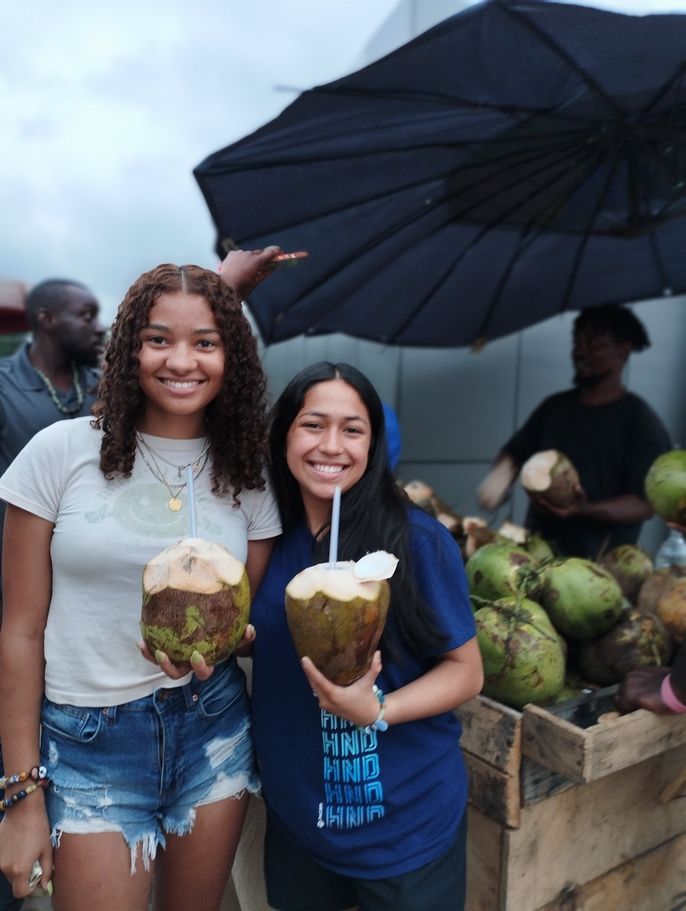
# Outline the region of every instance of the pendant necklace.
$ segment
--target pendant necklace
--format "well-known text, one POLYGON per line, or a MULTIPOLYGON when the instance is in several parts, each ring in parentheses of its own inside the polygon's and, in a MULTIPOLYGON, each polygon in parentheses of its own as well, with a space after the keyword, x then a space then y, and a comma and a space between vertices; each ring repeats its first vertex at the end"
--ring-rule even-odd
POLYGON ((78 371, 75 363, 71 362, 73 384, 73 388, 77 399, 75 405, 71 407, 66 406, 60 398, 54 386, 48 377, 33 364, 33 368, 45 386, 53 403, 59 412, 67 416, 71 416, 79 412, 84 402, 84 394, 78 378, 78 371))
MULTIPOLYGON (((155 457, 155 453, 149 445, 137 431, 136 438, 137 447, 145 464, 153 477, 165 486, 170 496, 167 505, 170 511, 179 512, 183 507, 183 502, 178 497, 187 485, 186 480, 179 484, 170 484, 160 467, 155 457), (147 451, 150 461, 146 456, 147 451)), ((193 471, 193 479, 196 480, 203 471, 209 456, 209 442, 198 457, 193 461, 181 466, 172 463, 157 454, 159 458, 176 468, 180 477, 182 470, 191 467, 193 471)))

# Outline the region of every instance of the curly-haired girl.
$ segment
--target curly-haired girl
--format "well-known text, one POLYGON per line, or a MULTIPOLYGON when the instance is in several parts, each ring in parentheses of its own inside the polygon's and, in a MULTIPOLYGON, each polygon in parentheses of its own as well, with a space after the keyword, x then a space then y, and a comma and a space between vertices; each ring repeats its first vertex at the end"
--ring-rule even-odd
POLYGON ((280 529, 275 503, 263 480, 265 435, 265 383, 251 331, 238 299, 218 274, 193 266, 162 265, 142 275, 129 290, 119 308, 107 350, 95 417, 59 422, 36 435, 0 480, 0 495, 8 504, 5 530, 4 613, 0 650, 3 671, 0 689, 2 742, 7 775, 26 773, 29 781, 7 781, 6 799, 18 794, 0 829, 0 864, 19 898, 54 878, 54 909, 147 910, 154 866, 156 905, 166 911, 218 908, 250 793, 257 790, 243 675, 233 657, 220 664, 204 682, 190 672, 205 665, 197 653, 189 665, 174 667, 161 651, 154 666, 138 649, 142 569, 149 559, 188 532, 187 470, 193 468, 198 536, 223 543, 245 564, 254 592, 280 529))

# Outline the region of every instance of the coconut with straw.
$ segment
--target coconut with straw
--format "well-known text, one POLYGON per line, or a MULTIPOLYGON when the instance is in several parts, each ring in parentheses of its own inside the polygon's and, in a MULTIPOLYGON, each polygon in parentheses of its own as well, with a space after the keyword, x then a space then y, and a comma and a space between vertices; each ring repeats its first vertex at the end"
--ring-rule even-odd
POLYGON ((189 536, 168 547, 146 564, 143 574, 143 599, 141 615, 141 629, 143 638, 150 652, 162 651, 175 663, 189 662, 193 652, 200 653, 208 664, 215 664, 230 655, 242 638, 249 618, 250 604, 250 587, 244 565, 224 545, 197 537, 193 471, 190 467, 186 472, 189 513, 189 536))
POLYGON ((348 685, 365 674, 369 668, 383 631, 390 601, 390 586, 387 580, 391 578, 398 562, 396 557, 383 551, 368 554, 356 562, 337 560, 341 490, 336 485, 333 498, 328 563, 306 567, 287 584, 285 595, 287 621, 296 650, 300 657, 308 656, 328 679, 340 685, 348 685))

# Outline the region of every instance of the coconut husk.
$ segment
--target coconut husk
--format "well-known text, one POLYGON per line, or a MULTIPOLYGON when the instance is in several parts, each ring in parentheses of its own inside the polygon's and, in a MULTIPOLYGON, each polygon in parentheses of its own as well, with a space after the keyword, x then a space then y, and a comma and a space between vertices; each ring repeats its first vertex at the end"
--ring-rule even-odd
POLYGON ((542 500, 555 507, 564 508, 569 506, 577 499, 580 482, 579 475, 570 460, 558 450, 545 450, 534 454, 522 467, 520 477, 522 485, 529 495, 536 499, 542 500))

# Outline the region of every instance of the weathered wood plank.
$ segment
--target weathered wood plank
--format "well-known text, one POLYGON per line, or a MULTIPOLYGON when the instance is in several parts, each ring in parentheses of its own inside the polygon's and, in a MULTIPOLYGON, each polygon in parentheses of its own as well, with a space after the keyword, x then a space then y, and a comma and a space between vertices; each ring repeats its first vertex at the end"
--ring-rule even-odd
POLYGON ((664 842, 686 833, 686 814, 683 801, 675 800, 665 804, 659 803, 659 795, 679 771, 684 761, 683 749, 673 750, 587 784, 579 785, 523 808, 519 830, 504 830, 505 843, 502 854, 507 855, 507 871, 503 883, 507 897, 506 911, 535 911, 576 886, 592 881, 630 859, 652 850, 664 842))
POLYGON ((681 835, 660 845, 651 851, 630 860, 586 884, 569 889, 537 911, 618 911, 625 908, 634 911, 682 911, 686 905, 686 836, 681 835))
POLYGON ((469 777, 469 800, 471 804, 497 822, 509 828, 516 828, 520 821, 520 782, 519 775, 509 775, 463 749, 469 777))
POLYGON ((518 774, 521 757, 521 729, 522 713, 485 697, 479 696, 462 705, 456 712, 463 726, 461 742, 463 749, 480 758, 509 775, 518 774))
POLYGON ((583 729, 537 706, 529 705, 523 710, 522 725, 522 754, 575 781, 589 782, 623 769, 686 743, 686 716, 660 716, 641 710, 583 729))
POLYGON ((503 827, 470 805, 468 813, 467 872, 467 887, 465 911, 505 911, 505 891, 503 885, 503 871, 506 860, 504 853, 503 827))
POLYGON ((575 786, 575 782, 564 776, 552 771, 533 760, 525 757, 522 761, 520 769, 520 798, 522 806, 538 800, 544 799, 561 791, 575 786))

